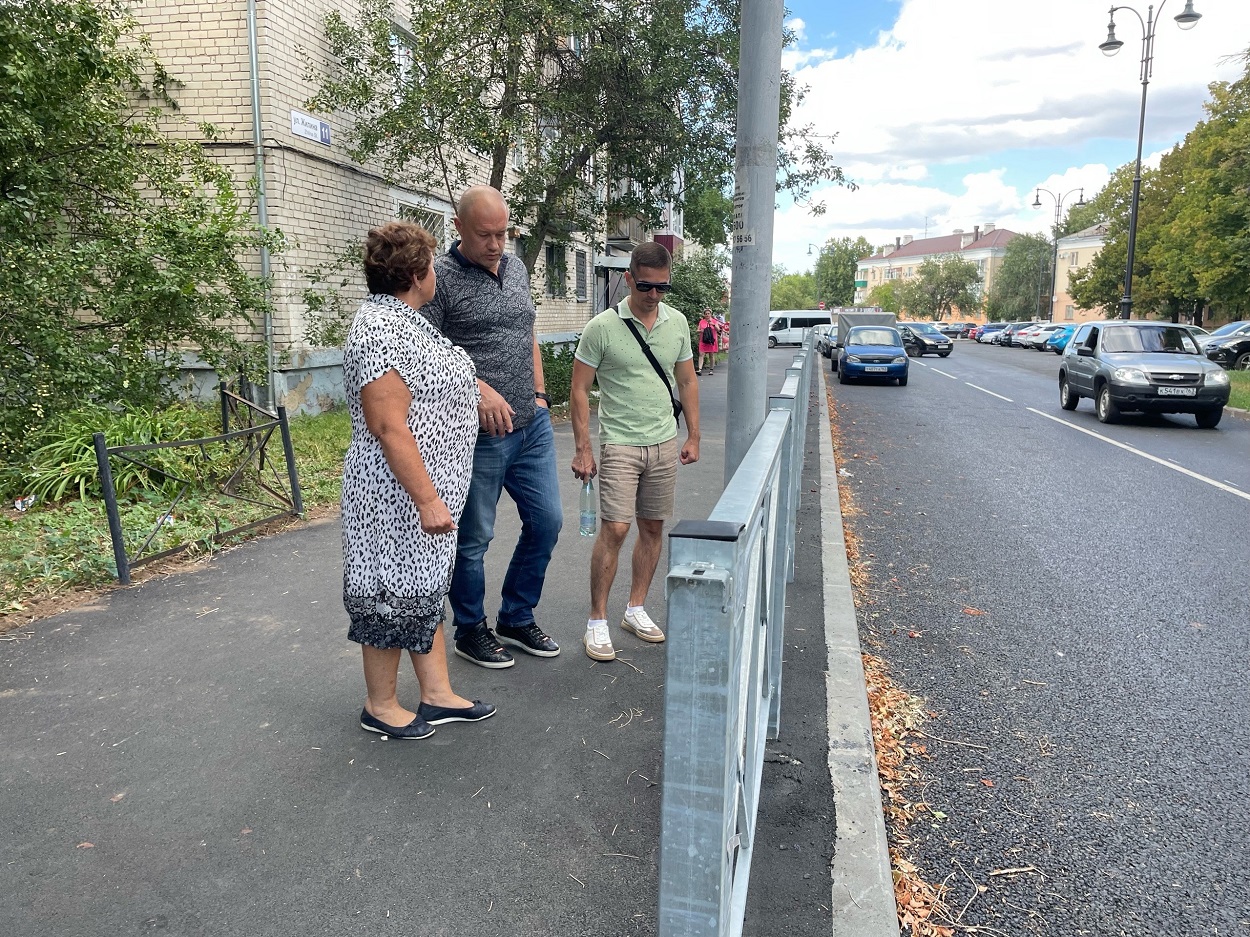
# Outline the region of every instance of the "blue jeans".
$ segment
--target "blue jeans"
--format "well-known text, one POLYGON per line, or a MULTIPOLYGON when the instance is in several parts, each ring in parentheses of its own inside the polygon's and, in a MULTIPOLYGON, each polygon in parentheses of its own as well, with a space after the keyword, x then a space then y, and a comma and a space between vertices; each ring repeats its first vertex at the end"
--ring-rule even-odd
POLYGON ((516 626, 534 622, 534 609, 541 597, 546 571, 563 522, 556 465, 555 440, 547 408, 539 406, 531 423, 500 438, 480 433, 475 448, 472 478, 464 510, 459 521, 457 557, 449 594, 457 639, 463 637, 486 619, 484 556, 493 537, 497 505, 505 488, 516 504, 523 527, 502 585, 502 600, 497 619, 499 625, 516 626))

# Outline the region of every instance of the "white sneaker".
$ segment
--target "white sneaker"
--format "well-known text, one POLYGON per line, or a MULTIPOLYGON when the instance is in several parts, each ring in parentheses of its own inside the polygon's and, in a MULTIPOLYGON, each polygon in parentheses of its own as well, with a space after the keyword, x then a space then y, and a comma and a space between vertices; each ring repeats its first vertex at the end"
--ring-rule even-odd
POLYGON ((645 641, 652 643, 660 643, 666 640, 664 633, 652 620, 643 608, 639 608, 635 610, 627 610, 621 622, 621 627, 645 641))
POLYGON ((601 622, 588 627, 583 640, 586 652, 589 657, 598 661, 609 661, 615 659, 616 653, 611 641, 609 632, 606 622, 601 622))

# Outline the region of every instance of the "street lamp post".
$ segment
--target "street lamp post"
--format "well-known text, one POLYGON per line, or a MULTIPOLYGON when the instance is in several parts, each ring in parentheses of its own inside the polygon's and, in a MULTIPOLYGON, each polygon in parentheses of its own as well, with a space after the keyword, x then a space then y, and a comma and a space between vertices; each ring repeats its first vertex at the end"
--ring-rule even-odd
MULTIPOLYGON (((1143 33, 1140 67, 1140 78, 1142 89, 1136 157, 1136 168, 1132 189, 1126 271, 1124 281, 1124 293, 1120 303, 1120 319, 1130 319, 1132 310, 1132 280, 1141 177, 1141 163, 1147 90, 1153 67, 1155 30, 1167 0, 1162 0, 1158 8, 1158 17, 1152 3, 1144 20, 1135 8, 1123 5, 1111 7, 1107 38, 1098 48, 1109 56, 1115 55, 1124 43, 1115 36, 1114 16, 1117 11, 1127 10, 1137 17, 1142 27, 1143 33)), ((1191 29, 1202 16, 1193 10, 1193 0, 1186 0, 1184 10, 1173 18, 1181 29, 1191 29)))
MULTIPOLYGON (((1078 193, 1078 199, 1071 207, 1082 207, 1086 204, 1083 198, 1083 187, 1074 189, 1060 195, 1040 186, 1035 192, 1035 200, 1032 204, 1032 208, 1042 208, 1040 193, 1044 191, 1055 201, 1055 218, 1052 234, 1053 245, 1051 270, 1052 274, 1051 309, 1047 319, 1052 322, 1054 318, 1054 305, 1057 288, 1057 262, 1058 242, 1061 219, 1062 206, 1065 200, 1073 193, 1078 193)), ((1040 289, 1039 291, 1039 307, 1040 305, 1040 289)))

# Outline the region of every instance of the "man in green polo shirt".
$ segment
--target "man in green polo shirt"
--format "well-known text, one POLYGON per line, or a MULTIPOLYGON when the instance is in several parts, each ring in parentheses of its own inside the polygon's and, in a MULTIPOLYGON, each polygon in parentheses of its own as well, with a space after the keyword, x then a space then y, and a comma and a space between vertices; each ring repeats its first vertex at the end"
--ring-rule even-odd
POLYGON ((571 416, 576 448, 571 470, 581 481, 599 475, 601 526, 591 556, 591 608, 584 642, 587 655, 598 661, 616 658, 607 623, 607 599, 617 571, 619 551, 636 516, 639 536, 633 552, 630 599, 620 626, 646 642, 664 642, 664 633, 647 615, 644 605, 661 553, 663 522, 673 514, 677 465, 694 463, 699 457, 698 390, 687 320, 681 312, 660 300, 670 289, 671 255, 663 245, 650 241, 635 249, 626 278, 631 294, 616 307, 605 310, 587 324, 576 351, 571 390, 571 416), (600 456, 596 463, 589 432, 589 389, 597 378, 599 386, 600 456), (679 450, 670 386, 676 384, 688 435, 679 450), (647 358, 631 325, 666 375, 663 379, 647 358))

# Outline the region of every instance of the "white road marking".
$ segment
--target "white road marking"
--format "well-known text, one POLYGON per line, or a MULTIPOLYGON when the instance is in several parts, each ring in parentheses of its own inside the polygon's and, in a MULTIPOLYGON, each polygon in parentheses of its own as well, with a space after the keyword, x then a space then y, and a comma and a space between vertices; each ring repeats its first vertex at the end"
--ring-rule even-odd
POLYGON ((912 363, 918 366, 928 368, 929 366, 925 364, 921 361, 913 359, 912 363))
POLYGON ((999 394, 978 385, 965 381, 966 385, 985 393, 1004 401, 1009 402, 1014 402, 1012 399, 999 394))
POLYGON ((953 380, 959 380, 955 376, 939 369, 935 367, 930 368, 936 373, 940 374, 949 378, 953 380))
POLYGON ((1234 486, 1216 480, 1159 457, 1153 455, 1089 429, 1031 407, 1025 409, 1038 415, 1071 428, 1162 466, 1190 477, 1248 501, 1250 501, 1250 493, 1239 490, 1234 486))
POLYGON ((1236 484, 1236 483, 1229 480, 1223 480, 1225 483, 1231 485, 1235 487, 1241 487, 1236 484))

